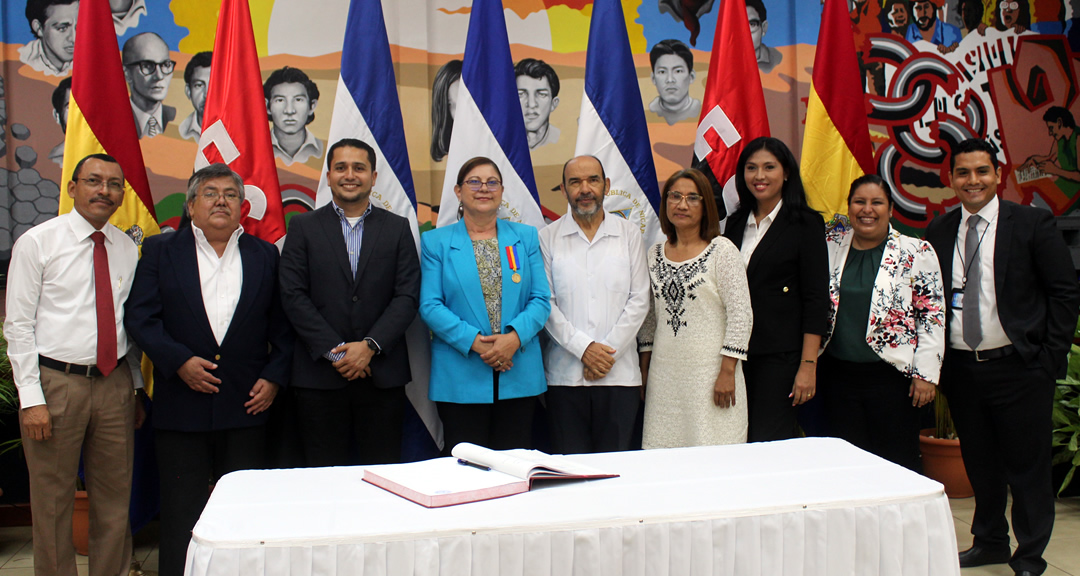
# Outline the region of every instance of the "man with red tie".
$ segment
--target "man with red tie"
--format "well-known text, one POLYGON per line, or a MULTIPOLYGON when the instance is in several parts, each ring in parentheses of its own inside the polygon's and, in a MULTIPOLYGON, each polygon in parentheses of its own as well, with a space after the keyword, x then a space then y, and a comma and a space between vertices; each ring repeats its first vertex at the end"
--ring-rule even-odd
POLYGON ((133 459, 133 431, 142 421, 141 402, 137 402, 132 389, 141 386, 138 358, 124 360, 130 346, 123 325, 123 312, 138 259, 136 243, 108 221, 124 200, 124 178, 120 165, 109 155, 93 154, 76 164, 67 192, 74 199, 74 210, 28 230, 14 245, 9 268, 4 332, 21 406, 20 419, 24 450, 30 476, 35 574, 40 575, 76 575, 75 552, 71 536, 76 477, 81 453, 90 500, 90 576, 116 576, 127 573, 132 555, 131 533, 128 518, 133 459))

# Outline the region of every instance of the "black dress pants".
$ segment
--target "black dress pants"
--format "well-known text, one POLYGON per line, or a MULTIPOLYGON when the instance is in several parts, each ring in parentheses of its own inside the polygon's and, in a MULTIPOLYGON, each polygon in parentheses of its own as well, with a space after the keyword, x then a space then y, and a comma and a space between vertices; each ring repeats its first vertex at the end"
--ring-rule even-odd
POLYGON ((793 400, 790 396, 800 365, 800 352, 794 351, 785 353, 749 355, 748 360, 742 363, 742 368, 747 392, 748 426, 748 442, 757 442, 790 439, 796 436, 798 408, 792 405, 793 400))
POLYGON ((1009 545, 1008 526, 1005 515, 1008 491, 1012 493, 1012 529, 1018 545, 1009 563, 1014 571, 1028 570, 1040 575, 1047 566, 1042 554, 1051 536, 1054 519, 1054 497, 1051 478, 1052 405, 1054 392, 1054 378, 1040 365, 1028 365, 1015 353, 1000 359, 978 362, 971 353, 949 349, 946 353, 943 383, 960 439, 962 455, 974 492, 976 505, 972 525, 974 545, 994 549, 1007 549, 1009 545))
POLYGON ((641 390, 640 386, 587 386, 549 386, 545 394, 553 453, 576 454, 623 451, 629 450, 639 407, 641 390))
POLYGON ((368 380, 363 379, 350 382, 343 388, 329 390, 293 387, 297 421, 306 462, 309 467, 396 463, 400 462, 404 413, 406 398, 404 387, 378 389, 368 380))
POLYGON ((265 464, 265 426, 201 432, 187 432, 156 429, 155 434, 160 481, 160 515, 159 570, 161 576, 183 576, 187 550, 192 530, 208 501, 210 486, 225 474, 239 470, 264 468, 265 464))

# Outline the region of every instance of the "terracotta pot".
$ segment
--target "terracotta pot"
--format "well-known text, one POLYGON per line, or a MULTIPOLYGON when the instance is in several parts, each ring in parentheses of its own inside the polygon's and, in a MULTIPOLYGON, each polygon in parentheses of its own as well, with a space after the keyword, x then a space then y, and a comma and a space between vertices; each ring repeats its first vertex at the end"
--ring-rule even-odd
POLYGON ((924 475, 943 484, 947 496, 951 498, 967 498, 973 496, 973 491, 965 469, 960 450, 960 441, 956 439, 942 439, 929 437, 936 431, 932 428, 920 430, 920 445, 924 475))
POLYGON ((88 555, 89 547, 89 501, 86 491, 76 491, 73 518, 73 542, 77 553, 84 556, 88 555))

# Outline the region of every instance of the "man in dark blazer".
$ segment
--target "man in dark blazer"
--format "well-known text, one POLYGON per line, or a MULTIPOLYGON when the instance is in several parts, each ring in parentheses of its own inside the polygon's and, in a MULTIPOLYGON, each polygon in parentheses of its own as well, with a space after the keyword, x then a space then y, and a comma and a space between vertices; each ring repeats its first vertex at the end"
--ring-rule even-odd
POLYGON ((333 201, 317 210, 293 217, 283 250, 280 276, 283 304, 299 338, 294 353, 292 384, 301 439, 308 466, 387 463, 400 461, 406 385, 411 378, 404 334, 418 313, 420 270, 416 246, 408 220, 374 205, 369 200, 377 176, 375 151, 367 143, 353 139, 342 139, 329 148, 327 178, 333 201))
POLYGON ((191 532, 207 501, 211 482, 230 471, 265 467, 267 411, 281 387, 288 383, 294 339, 280 302, 277 284, 278 250, 268 242, 244 233, 239 223, 244 195, 243 180, 224 164, 214 164, 196 172, 189 181, 186 206, 192 225, 174 233, 147 238, 125 310, 125 325, 129 333, 154 363, 154 424, 161 484, 160 571, 163 576, 182 576, 191 532))
POLYGON ((925 235, 939 257, 947 299, 947 344, 941 390, 948 397, 960 439, 964 462, 975 493, 976 505, 972 526, 973 546, 959 554, 961 568, 1008 562, 1017 575, 1038 575, 1047 568, 1042 554, 1050 538, 1054 519, 1054 497, 1051 485, 1051 413, 1055 379, 1064 376, 1068 351, 1076 324, 1080 295, 1070 254, 1048 211, 1000 200, 996 195, 1001 173, 993 148, 984 140, 970 139, 955 146, 950 157, 951 185, 963 206, 934 219, 925 235), (1008 487, 1012 494, 1012 529, 1019 546, 1011 553, 1005 513, 1008 487))

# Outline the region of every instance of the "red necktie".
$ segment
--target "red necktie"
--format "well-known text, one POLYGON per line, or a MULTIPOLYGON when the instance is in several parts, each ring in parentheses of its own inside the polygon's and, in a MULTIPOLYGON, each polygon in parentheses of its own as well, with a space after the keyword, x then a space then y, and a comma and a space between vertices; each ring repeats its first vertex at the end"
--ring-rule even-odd
POLYGON ((97 325, 97 367, 104 376, 108 376, 117 365, 117 350, 115 317, 107 251, 104 244, 105 237, 102 231, 96 231, 90 235, 94 243, 94 271, 95 293, 97 325))

